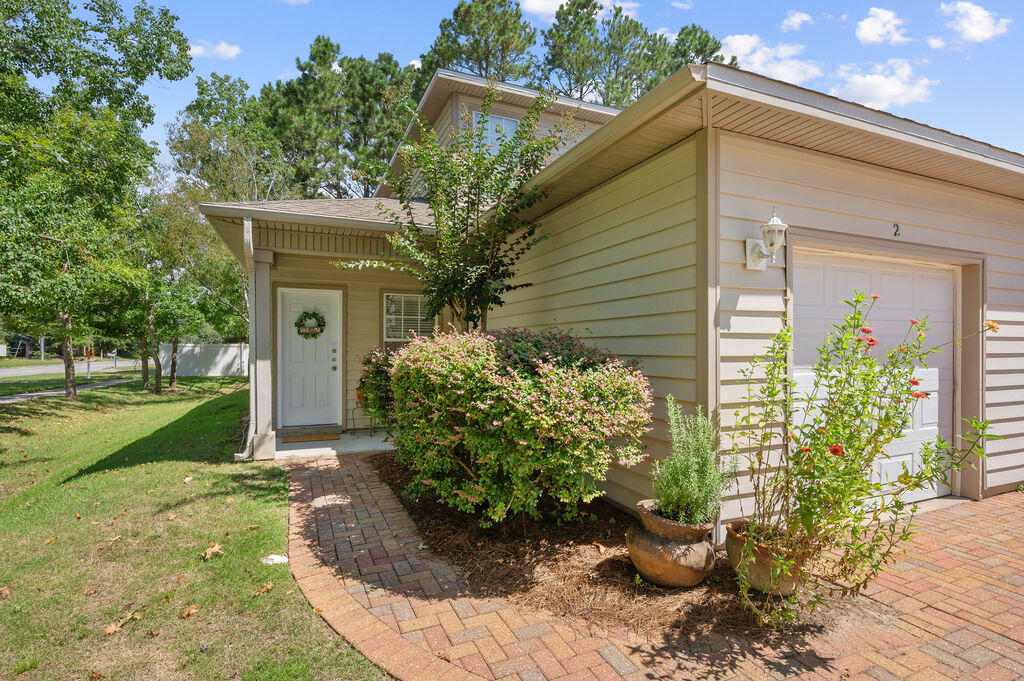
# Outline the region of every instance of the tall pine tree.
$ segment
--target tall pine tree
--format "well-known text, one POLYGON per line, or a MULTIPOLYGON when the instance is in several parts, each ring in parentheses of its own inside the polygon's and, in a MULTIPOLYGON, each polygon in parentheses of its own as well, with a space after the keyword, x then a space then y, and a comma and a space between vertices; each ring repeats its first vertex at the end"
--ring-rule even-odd
POLYGON ((536 44, 536 30, 524 18, 519 4, 514 0, 461 0, 450 17, 440 23, 439 34, 427 52, 421 56, 421 67, 415 94, 420 95, 438 68, 450 68, 480 76, 490 80, 512 82, 528 80, 535 74, 536 63, 529 50, 536 44))
POLYGON ((541 33, 545 50, 542 69, 542 82, 550 86, 555 93, 575 99, 588 99, 596 90, 602 55, 598 27, 598 16, 603 6, 596 0, 568 0, 557 9, 552 26, 541 33))

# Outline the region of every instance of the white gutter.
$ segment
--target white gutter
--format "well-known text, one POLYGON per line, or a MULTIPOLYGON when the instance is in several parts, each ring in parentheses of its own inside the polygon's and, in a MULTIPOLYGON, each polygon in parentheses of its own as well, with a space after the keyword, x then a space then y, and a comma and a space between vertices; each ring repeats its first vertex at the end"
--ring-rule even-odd
POLYGON ((384 232, 397 231, 397 227, 390 223, 354 218, 337 217, 266 208, 230 206, 216 203, 202 203, 200 207, 201 212, 208 217, 231 217, 247 219, 254 219, 328 226, 351 227, 384 232))

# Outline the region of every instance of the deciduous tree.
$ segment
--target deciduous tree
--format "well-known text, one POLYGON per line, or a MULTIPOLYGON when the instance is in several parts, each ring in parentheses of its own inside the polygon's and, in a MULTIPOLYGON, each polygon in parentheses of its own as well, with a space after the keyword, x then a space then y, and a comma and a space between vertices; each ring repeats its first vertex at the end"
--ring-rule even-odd
POLYGON ((551 154, 579 132, 570 115, 542 134, 539 120, 553 98, 545 92, 528 108, 512 135, 489 140, 488 122, 496 91, 489 88, 481 109, 481 119, 474 121, 467 112, 448 144, 442 145, 429 122, 419 116, 415 120, 419 137, 400 148, 401 170, 387 179, 402 203, 400 212, 379 207, 385 217, 399 229, 388 236, 395 257, 337 263, 344 268, 376 267, 405 272, 419 279, 430 316, 448 309, 459 328, 486 327, 488 309, 502 304, 504 294, 530 284, 513 280, 518 260, 541 239, 535 222, 522 213, 546 194, 544 188, 529 183, 551 154), (429 205, 429 223, 418 217, 413 205, 423 197, 429 205))

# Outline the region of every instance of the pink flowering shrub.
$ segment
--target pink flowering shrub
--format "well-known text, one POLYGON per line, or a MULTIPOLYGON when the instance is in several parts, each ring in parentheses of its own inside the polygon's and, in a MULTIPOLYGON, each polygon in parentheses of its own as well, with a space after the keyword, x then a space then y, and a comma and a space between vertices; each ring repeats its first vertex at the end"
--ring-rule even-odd
POLYGON ((612 461, 631 467, 643 458, 641 439, 649 425, 652 399, 649 383, 638 369, 571 340, 566 334, 539 334, 518 329, 489 335, 478 332, 438 334, 432 337, 418 337, 394 354, 390 371, 397 456, 415 475, 408 491, 415 496, 427 493, 462 511, 479 514, 484 527, 521 512, 536 518, 543 498, 554 500, 558 516, 567 520, 578 516, 577 503, 598 497, 597 481, 603 480, 612 461))
POLYGON ((391 413, 393 402, 390 384, 391 354, 381 348, 377 348, 363 359, 362 372, 357 387, 361 407, 367 415, 388 427, 392 424, 391 413))

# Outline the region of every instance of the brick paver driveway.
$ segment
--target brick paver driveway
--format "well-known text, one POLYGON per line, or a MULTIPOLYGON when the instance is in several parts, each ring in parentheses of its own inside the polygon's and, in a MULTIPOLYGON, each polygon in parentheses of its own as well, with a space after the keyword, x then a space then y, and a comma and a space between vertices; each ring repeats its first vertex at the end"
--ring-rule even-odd
POLYGON ((430 554, 417 535, 412 522, 388 486, 380 481, 364 455, 344 455, 290 464, 290 559, 293 573, 307 599, 334 629, 372 660, 403 681, 506 679, 510 681, 650 679, 838 679, 938 681, 961 678, 1004 680, 1024 679, 1024 494, 1012 493, 975 503, 967 503, 922 515, 912 547, 868 591, 869 598, 892 609, 870 604, 891 615, 822 634, 754 639, 736 635, 678 636, 662 641, 643 640, 625 631, 605 630, 466 594, 455 569, 430 554))

